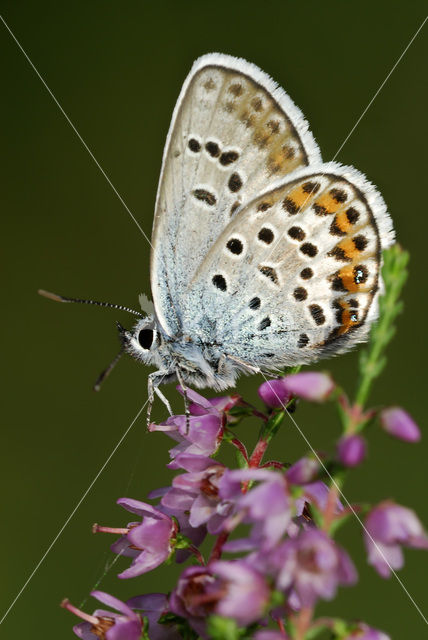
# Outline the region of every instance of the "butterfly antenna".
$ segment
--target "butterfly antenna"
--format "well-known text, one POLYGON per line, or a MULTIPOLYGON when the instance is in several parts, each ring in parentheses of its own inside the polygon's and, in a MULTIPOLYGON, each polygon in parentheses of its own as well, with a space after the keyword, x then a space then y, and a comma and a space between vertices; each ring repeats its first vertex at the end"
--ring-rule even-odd
POLYGON ((57 302, 70 303, 75 303, 86 304, 104 307, 113 308, 113 309, 126 311, 141 318, 144 317, 142 313, 122 305, 106 302, 97 301, 88 299, 84 299, 72 298, 59 295, 54 293, 39 289, 38 294, 42 296, 57 302))
POLYGON ((93 390, 99 392, 101 385, 104 381, 109 375, 121 357, 124 352, 124 347, 119 352, 109 365, 101 373, 98 377, 93 387, 93 390))

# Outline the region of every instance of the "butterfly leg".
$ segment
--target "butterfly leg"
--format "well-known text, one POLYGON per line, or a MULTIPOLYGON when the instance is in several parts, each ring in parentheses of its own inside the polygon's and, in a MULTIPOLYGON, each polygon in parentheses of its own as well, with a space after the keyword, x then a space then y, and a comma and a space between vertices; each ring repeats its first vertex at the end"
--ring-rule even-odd
POLYGON ((148 377, 148 396, 147 413, 146 417, 147 425, 147 429, 149 429, 150 423, 151 413, 154 400, 154 387, 153 374, 149 374, 148 377))
POLYGON ((151 413, 154 400, 154 396, 155 392, 160 399, 166 407, 170 415, 173 415, 171 407, 169 402, 162 392, 160 391, 159 386, 160 383, 165 381, 169 374, 158 371, 159 372, 154 372, 148 375, 148 388, 147 423, 148 428, 150 424, 151 413))
POLYGON ((171 417, 173 414, 170 403, 163 393, 160 390, 158 386, 154 386, 154 391, 156 394, 166 407, 169 413, 171 417))
POLYGON ((177 379, 183 391, 184 403, 185 407, 186 425, 186 435, 188 434, 190 427, 190 417, 189 402, 187 392, 187 388, 181 375, 179 369, 176 369, 176 373, 177 379))

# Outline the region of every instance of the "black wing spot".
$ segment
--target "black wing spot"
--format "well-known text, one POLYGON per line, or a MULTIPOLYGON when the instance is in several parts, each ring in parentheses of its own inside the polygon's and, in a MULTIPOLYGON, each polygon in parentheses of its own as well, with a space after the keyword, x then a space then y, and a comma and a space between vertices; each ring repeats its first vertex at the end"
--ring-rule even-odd
POLYGON ((222 166, 227 166, 238 160, 239 156, 239 154, 235 151, 229 151, 221 154, 219 161, 222 166))
POLYGON ((264 227, 259 231, 258 235, 258 239, 266 244, 270 244, 273 242, 274 238, 274 234, 271 229, 267 228, 268 227, 264 227))
POLYGON ((239 207, 240 206, 240 202, 238 201, 236 201, 232 206, 230 210, 230 216, 232 216, 239 207))
POLYGON ((193 193, 194 197, 199 200, 205 202, 207 205, 212 206, 216 204, 216 198, 213 194, 208 191, 204 189, 197 189, 193 191, 193 193))
POLYGON ((307 242, 300 246, 300 251, 304 254, 310 257, 313 257, 317 255, 318 251, 318 249, 314 244, 307 242))
POLYGON ((306 289, 303 287, 297 287, 296 289, 295 287, 293 294, 294 298, 298 301, 303 301, 308 297, 308 293, 306 289))
POLYGON ((259 268, 260 273, 269 279, 275 284, 279 284, 279 282, 277 274, 274 268, 264 265, 260 265, 259 268))
POLYGON ((358 220, 360 216, 360 214, 354 207, 350 207, 346 212, 346 216, 350 224, 355 224, 358 220))
POLYGON ((265 317, 260 323, 259 326, 259 330, 263 330, 271 325, 271 321, 269 317, 265 317))
POLYGON ((200 151, 201 147, 200 143, 195 139, 193 138, 191 138, 188 143, 188 146, 191 151, 195 153, 196 153, 200 151))
POLYGON ((255 310, 256 310, 260 308, 261 301, 259 297, 255 297, 250 300, 249 305, 248 305, 250 309, 255 310))
POLYGON ((337 203, 341 203, 346 202, 346 201, 348 197, 345 191, 341 189, 333 188, 329 192, 332 197, 337 203))
POLYGON ((309 342, 309 338, 306 333, 302 333, 299 337, 298 342, 297 344, 298 348, 304 348, 309 342))
POLYGON ((326 320, 322 307, 316 304, 311 304, 313 305, 309 305, 309 310, 317 326, 324 324, 326 320))
POLYGON ((264 212, 266 211, 273 206, 272 203, 268 202, 261 202, 257 207, 257 212, 264 212))
POLYGON ((212 281, 215 287, 222 291, 226 291, 227 289, 227 284, 225 279, 222 275, 218 274, 217 274, 213 276, 212 281))
POLYGON ((298 213, 299 209, 299 208, 295 202, 295 201, 288 197, 286 197, 283 201, 282 205, 285 211, 287 211, 290 215, 294 215, 298 213))
POLYGON ((362 251, 367 247, 368 242, 367 238, 363 235, 358 235, 353 238, 353 240, 356 249, 361 252, 362 251))
POLYGON ((352 258, 348 257, 345 252, 343 248, 336 246, 326 254, 328 255, 326 256, 333 257, 338 261, 345 261, 349 262, 352 261, 352 258))
POLYGON ((241 177, 237 173, 233 173, 230 177, 228 182, 228 186, 231 192, 236 192, 240 190, 243 184, 242 181, 241 177))
POLYGON ((229 251, 234 254, 237 255, 241 254, 243 250, 243 245, 241 241, 237 238, 232 238, 227 242, 226 246, 229 251))
POLYGON ((300 273, 301 278, 305 280, 306 280, 310 279, 313 275, 313 271, 311 268, 307 267, 308 268, 304 268, 300 273))
POLYGON ((346 292, 348 291, 344 285, 343 281, 338 272, 334 274, 331 280, 331 288, 335 291, 339 291, 346 292))
POLYGON ((304 231, 301 227, 293 226, 288 230, 288 234, 291 238, 299 241, 303 241, 304 240, 306 235, 304 231))
POLYGON ((311 194, 315 194, 319 191, 320 187, 320 183, 310 181, 305 183, 302 186, 302 190, 306 193, 311 194))
POLYGON ((220 154, 220 150, 219 146, 216 142, 210 141, 208 141, 205 146, 206 151, 208 152, 211 157, 218 157, 220 154))

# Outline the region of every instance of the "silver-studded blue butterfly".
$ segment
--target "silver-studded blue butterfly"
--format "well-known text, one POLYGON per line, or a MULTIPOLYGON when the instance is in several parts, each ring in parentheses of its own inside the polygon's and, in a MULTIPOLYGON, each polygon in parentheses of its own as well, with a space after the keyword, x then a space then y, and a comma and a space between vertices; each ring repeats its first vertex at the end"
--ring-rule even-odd
MULTIPOLYGON (((320 152, 300 110, 274 81, 256 66, 238 58, 215 53, 198 58, 188 76, 176 104, 164 152, 152 234, 151 279, 154 313, 140 319, 130 332, 120 327, 123 349, 141 362, 158 367, 149 377, 150 397, 160 383, 175 380, 218 390, 232 386, 239 373, 265 372, 271 374, 288 366, 309 363, 330 355, 343 352, 366 338, 371 322, 376 319, 378 294, 381 289, 381 252, 393 242, 392 224, 381 196, 362 174, 351 167, 322 162, 320 152)), ((72 299, 49 295, 64 302, 72 299)))

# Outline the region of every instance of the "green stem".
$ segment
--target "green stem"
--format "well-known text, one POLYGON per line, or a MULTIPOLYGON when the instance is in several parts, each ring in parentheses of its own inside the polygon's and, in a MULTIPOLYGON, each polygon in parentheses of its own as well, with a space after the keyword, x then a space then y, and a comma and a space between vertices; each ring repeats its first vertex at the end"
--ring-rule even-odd
POLYGON ((384 263, 382 274, 385 286, 385 292, 379 299, 379 321, 372 328, 368 347, 360 353, 360 379, 355 398, 355 405, 363 407, 367 401, 373 381, 380 375, 386 363, 384 353, 395 332, 394 322, 402 309, 400 296, 407 277, 407 266, 410 255, 397 244, 383 253, 384 263))

